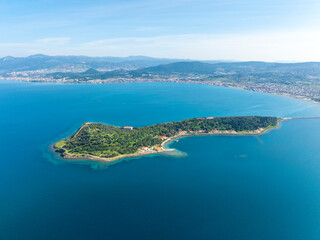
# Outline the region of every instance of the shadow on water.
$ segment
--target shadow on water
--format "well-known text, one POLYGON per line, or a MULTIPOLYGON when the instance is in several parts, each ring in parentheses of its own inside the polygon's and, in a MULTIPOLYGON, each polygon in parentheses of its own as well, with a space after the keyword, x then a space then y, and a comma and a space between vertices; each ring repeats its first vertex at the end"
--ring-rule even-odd
POLYGON ((142 156, 120 159, 116 161, 110 162, 98 161, 94 161, 87 159, 65 159, 61 157, 56 153, 51 150, 51 147, 47 147, 46 149, 42 149, 43 157, 47 159, 50 162, 56 165, 72 164, 83 165, 89 166, 92 170, 105 170, 115 165, 127 163, 133 160, 136 160, 144 158, 152 158, 162 156, 170 157, 179 158, 187 156, 188 155, 184 152, 177 150, 159 153, 142 156))

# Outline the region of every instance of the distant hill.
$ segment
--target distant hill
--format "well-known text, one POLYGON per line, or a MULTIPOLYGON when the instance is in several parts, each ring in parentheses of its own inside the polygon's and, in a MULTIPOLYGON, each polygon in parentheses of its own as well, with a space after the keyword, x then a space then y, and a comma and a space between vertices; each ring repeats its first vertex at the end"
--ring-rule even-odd
POLYGON ((85 75, 97 75, 101 74, 100 71, 98 71, 92 68, 91 68, 86 71, 82 73, 85 75))
POLYGON ((98 71, 95 69, 91 68, 83 72, 60 72, 50 73, 45 76, 56 78, 54 79, 60 79, 67 78, 71 80, 74 79, 81 81, 87 81, 90 79, 104 79, 122 77, 129 71, 118 69, 120 70, 108 71, 98 71))
POLYGON ((65 78, 72 79, 76 79, 82 81, 86 81, 89 79, 104 79, 122 77, 132 77, 130 78, 143 77, 145 74, 154 76, 157 75, 168 77, 172 75, 176 75, 187 76, 191 74, 199 74, 209 76, 216 78, 227 78, 232 81, 249 81, 262 82, 266 80, 269 82, 279 82, 286 83, 290 82, 303 81, 308 78, 313 77, 315 80, 320 77, 320 63, 316 62, 302 63, 278 63, 256 62, 212 63, 195 61, 193 62, 177 62, 168 64, 164 64, 152 67, 141 68, 136 70, 119 69, 111 71, 99 71, 93 68, 88 68, 87 70, 79 72, 56 72, 47 75, 59 79, 65 78))
POLYGON ((25 71, 30 71, 47 69, 48 71, 53 69, 59 71, 69 70, 70 71, 79 72, 89 68, 109 70, 118 69, 135 69, 147 67, 154 66, 176 62, 182 60, 176 59, 164 59, 147 57, 141 56, 119 57, 98 57, 76 56, 51 56, 39 54, 26 57, 15 57, 7 56, 9 57, 0 58, 0 72, 25 71))
MULTIPOLYGON (((253 61, 249 62, 229 62, 207 61, 196 61, 176 59, 156 58, 141 56, 117 57, 99 57, 77 56, 51 56, 40 54, 25 57, 14 57, 8 56, 0 59, 0 73, 8 72, 46 70, 48 71, 63 72, 67 71, 76 73, 84 72, 89 69, 92 69, 104 71, 121 70, 131 71, 131 74, 138 75, 143 73, 164 74, 175 74, 173 73, 186 74, 194 73, 203 74, 210 74, 214 72, 235 72, 239 73, 260 72, 287 72, 294 71, 298 73, 300 71, 314 73, 319 73, 320 63, 316 62, 294 63, 273 63, 253 61)), ((90 70, 92 75, 98 74, 98 72, 93 72, 90 70)))
POLYGON ((137 70, 137 72, 159 73, 164 73, 168 74, 177 73, 186 73, 184 74, 193 73, 211 73, 215 68, 214 64, 212 64, 201 62, 176 62, 178 63, 174 63, 145 68, 143 69, 137 70))
POLYGON ((218 72, 231 73, 237 72, 238 73, 261 73, 270 72, 274 73, 279 72, 296 72, 300 71, 314 73, 320 73, 320 62, 290 63, 280 63, 258 62, 253 61, 249 62, 240 62, 218 63, 210 63, 202 62, 196 61, 198 62, 178 62, 140 69, 135 72, 142 73, 165 74, 173 74, 177 73, 182 74, 189 74, 193 73, 202 74, 210 74, 218 72))

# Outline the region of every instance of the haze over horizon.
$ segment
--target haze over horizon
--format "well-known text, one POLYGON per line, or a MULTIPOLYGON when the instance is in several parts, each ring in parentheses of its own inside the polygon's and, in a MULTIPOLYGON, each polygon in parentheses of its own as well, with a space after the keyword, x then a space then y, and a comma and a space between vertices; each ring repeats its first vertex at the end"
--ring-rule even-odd
POLYGON ((137 55, 165 58, 173 58, 203 60, 268 61, 289 62, 320 61, 320 15, 320 2, 315 0, 284 0, 280 1, 228 0, 222 2, 215 0, 178 0, 174 1, 162 0, 106 1, 94 0, 89 2, 84 0, 76 1, 70 1, 36 0, 31 2, 24 0, 5 1, 0 2, 0 13, 3 19, 0 23, 0 29, 3 35, 0 41, 0 57, 11 56, 26 56, 40 53, 50 55, 116 56, 123 57, 137 55))

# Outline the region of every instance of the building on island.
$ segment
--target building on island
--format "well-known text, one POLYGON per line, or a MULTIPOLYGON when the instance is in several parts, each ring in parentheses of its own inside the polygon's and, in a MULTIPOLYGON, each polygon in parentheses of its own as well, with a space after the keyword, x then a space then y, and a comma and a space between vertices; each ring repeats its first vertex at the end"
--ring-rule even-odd
POLYGON ((126 129, 133 130, 133 127, 131 126, 126 126, 122 128, 126 129))
POLYGON ((178 134, 181 135, 188 133, 185 131, 179 131, 178 134))
POLYGON ((157 146, 155 146, 154 149, 155 150, 158 152, 161 152, 162 150, 162 148, 157 146))
POLYGON ((163 140, 167 139, 167 137, 165 136, 158 136, 158 139, 163 140))

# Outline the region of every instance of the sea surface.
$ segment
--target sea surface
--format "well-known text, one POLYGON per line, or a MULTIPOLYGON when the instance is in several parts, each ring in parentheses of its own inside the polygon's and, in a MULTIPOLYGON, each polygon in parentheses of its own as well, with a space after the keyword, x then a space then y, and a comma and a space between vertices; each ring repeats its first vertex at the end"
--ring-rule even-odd
POLYGON ((248 240, 320 240, 320 119, 293 120, 282 122, 279 128, 260 136, 208 136, 184 138, 170 145, 186 154, 179 156, 154 155, 120 162, 110 166, 83 161, 77 164, 59 159, 49 148, 52 143, 71 134, 85 122, 99 122, 117 125, 141 126, 195 117, 210 116, 260 115, 283 117, 297 117, 320 116, 320 105, 285 97, 236 89, 204 85, 167 83, 76 84, 55 84, 0 81, 0 240, 108 239, 113 240, 176 239, 191 240, 199 239, 248 240))

